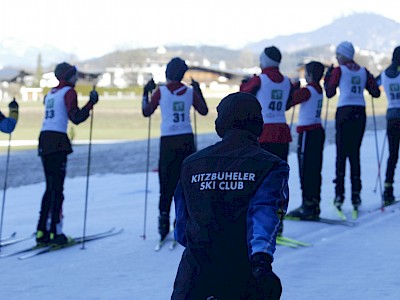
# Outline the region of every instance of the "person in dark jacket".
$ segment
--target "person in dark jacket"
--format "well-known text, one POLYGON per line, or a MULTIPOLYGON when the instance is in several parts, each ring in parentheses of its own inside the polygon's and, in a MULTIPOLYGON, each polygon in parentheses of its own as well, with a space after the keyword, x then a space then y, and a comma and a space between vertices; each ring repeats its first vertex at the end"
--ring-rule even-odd
POLYGON ((62 232, 63 217, 62 213, 64 181, 66 175, 67 157, 72 151, 71 144, 67 134, 67 129, 69 120, 77 125, 83 122, 89 117, 90 111, 98 101, 98 95, 95 90, 91 90, 89 102, 81 109, 78 108, 77 94, 74 88, 78 78, 77 68, 65 62, 57 65, 55 69, 55 76, 59 81, 59 85, 51 90, 44 98, 45 113, 39 138, 38 154, 41 158, 46 179, 46 189, 42 199, 36 235, 36 240, 38 245, 49 244, 64 244, 68 242, 68 237, 62 232))
POLYGON ((263 121, 261 113, 261 106, 256 98, 249 93, 238 92, 229 95, 222 100, 217 108, 218 116, 215 122, 216 132, 223 140, 184 159, 179 183, 175 192, 176 224, 175 237, 179 243, 185 247, 176 275, 172 299, 279 299, 282 291, 280 279, 272 270, 272 263, 280 221, 286 212, 289 199, 288 179, 289 167, 285 161, 261 148, 257 140, 263 129, 263 121))
POLYGON ((355 51, 352 43, 345 41, 336 46, 336 55, 339 65, 337 68, 330 67, 327 72, 324 79, 324 85, 327 97, 332 98, 336 93, 338 87, 340 91, 335 119, 336 121, 336 166, 335 193, 334 204, 340 212, 344 199, 345 190, 344 184, 346 165, 346 161, 348 158, 350 163, 351 195, 351 199, 355 212, 361 204, 360 192, 362 188, 360 160, 360 149, 366 125, 366 114, 365 107, 364 88, 368 91, 371 96, 376 98, 380 96, 380 90, 374 77, 366 68, 359 65, 353 60, 355 51))
POLYGON ((5 117, 1 111, 0 112, 0 131, 6 133, 12 133, 15 128, 16 124, 17 124, 19 112, 19 106, 14 97, 13 101, 10 102, 8 106, 9 108, 9 117, 5 117))
POLYGON ((388 103, 386 116, 387 122, 387 135, 389 147, 389 156, 387 162, 386 174, 384 186, 383 200, 385 205, 391 205, 395 200, 393 192, 394 175, 399 156, 400 134, 400 45, 393 50, 392 62, 378 78, 378 83, 382 85, 384 88, 388 103))

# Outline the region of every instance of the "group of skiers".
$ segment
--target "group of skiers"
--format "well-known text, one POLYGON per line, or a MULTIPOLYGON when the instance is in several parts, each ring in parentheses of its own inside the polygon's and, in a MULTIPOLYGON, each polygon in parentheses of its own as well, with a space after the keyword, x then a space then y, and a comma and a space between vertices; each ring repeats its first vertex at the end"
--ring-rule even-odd
POLYGON ((365 129, 366 121, 364 90, 368 91, 372 98, 380 97, 379 83, 383 85, 389 101, 387 116, 388 121, 387 132, 390 152, 385 182, 384 199, 386 206, 394 202, 393 189, 394 169, 398 160, 400 113, 400 46, 394 50, 392 63, 377 81, 366 68, 359 65, 354 61, 355 47, 348 41, 339 44, 335 50, 339 67, 330 66, 325 74, 325 65, 317 61, 311 61, 305 65, 306 86, 300 87, 300 82, 292 82, 280 72, 279 67, 282 57, 279 49, 273 46, 265 48, 259 57, 261 74, 243 80, 238 93, 230 94, 221 101, 217 108, 218 116, 215 122, 215 128, 222 141, 190 155, 193 151, 193 134, 189 124, 189 108, 192 104, 202 115, 207 113, 207 107, 197 82, 192 82, 193 89, 180 83, 187 68, 186 64, 179 58, 174 58, 167 66, 167 85, 159 87, 148 101, 149 93, 157 87, 151 79, 145 87, 143 97, 143 115, 149 117, 159 104, 162 114, 160 157, 160 177, 159 232, 162 240, 168 235, 170 223, 171 191, 176 190, 174 195, 176 215, 175 237, 185 248, 175 280, 172 299, 280 299, 282 288, 279 278, 273 273, 271 265, 277 236, 282 233, 284 216, 288 206, 288 181, 289 167, 287 163, 291 133, 285 117, 285 111, 296 105, 301 105, 297 124, 298 142, 297 152, 303 205, 287 214, 289 218, 304 220, 318 220, 320 212, 323 152, 325 133, 321 120, 321 114, 325 88, 326 98, 331 98, 340 90, 336 114, 336 169, 334 205, 340 210, 345 198, 344 184, 346 160, 350 161, 351 201, 356 211, 361 204, 361 187, 360 148, 365 129), (166 146, 165 140, 174 141, 175 148, 166 146), (175 157, 180 162, 175 165, 167 157, 175 157), (177 73, 170 72, 174 65, 177 73), (170 188, 169 192, 164 191, 166 186, 170 188), (323 78, 324 90, 320 83, 323 78))
MULTIPOLYGON (((222 141, 197 152, 190 116, 191 105, 202 115, 208 114, 208 108, 198 82, 193 79, 190 86, 181 82, 188 67, 180 57, 172 58, 166 69, 167 84, 157 86, 152 78, 144 87, 142 106, 143 116, 150 117, 160 105, 162 115, 159 167, 160 193, 158 227, 161 241, 170 233, 170 205, 175 201, 175 239, 185 247, 175 281, 172 299, 279 299, 282 291, 280 280, 272 270, 272 263, 276 245, 276 237, 282 233, 284 217, 287 211, 289 196, 288 178, 289 174, 288 157, 291 134, 284 112, 296 105, 300 105, 297 127, 298 137, 297 153, 303 204, 286 216, 303 220, 318 220, 320 213, 321 175, 325 134, 321 119, 324 91, 330 99, 340 90, 336 114, 336 169, 334 205, 340 210, 344 200, 344 186, 346 159, 350 161, 351 201, 356 210, 361 203, 361 188, 360 149, 366 123, 364 88, 374 99, 380 96, 379 84, 383 86, 388 99, 387 122, 387 136, 389 143, 389 156, 385 180, 384 199, 386 206, 394 202, 393 190, 394 172, 398 160, 400 137, 400 46, 394 50, 391 64, 376 80, 366 68, 354 62, 354 46, 349 42, 341 42, 335 50, 339 67, 330 66, 325 74, 325 65, 315 60, 305 64, 306 86, 301 87, 298 81, 293 82, 279 70, 282 57, 280 50, 273 46, 265 48, 259 56, 261 74, 243 80, 239 92, 228 95, 218 105, 215 129, 222 141), (320 84, 323 78, 324 88, 320 84)), ((36 234, 37 245, 68 243, 69 239, 62 231, 63 190, 66 173, 67 156, 73 151, 67 133, 68 121, 78 124, 85 121, 100 98, 94 88, 91 92, 87 103, 81 110, 77 104, 77 94, 74 88, 78 78, 77 68, 65 62, 57 65, 54 72, 60 84, 51 90, 44 99, 45 113, 39 140, 38 154, 41 158, 46 179, 46 189, 42 199, 36 234)), ((18 119, 18 104, 14 99, 9 105, 9 118, 0 113, 0 130, 11 134, 18 119)))

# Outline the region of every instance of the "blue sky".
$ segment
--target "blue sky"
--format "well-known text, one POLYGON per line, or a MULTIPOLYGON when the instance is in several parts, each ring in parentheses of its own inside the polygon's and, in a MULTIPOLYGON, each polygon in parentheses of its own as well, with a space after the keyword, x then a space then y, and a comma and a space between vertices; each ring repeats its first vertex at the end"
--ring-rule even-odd
POLYGON ((330 3, 317 0, 295 1, 266 1, 256 0, 239 2, 230 0, 183 0, 169 1, 161 0, 143 1, 121 0, 71 0, 67 1, 51 0, 2 0, 2 16, 0 20, 0 40, 12 37, 34 45, 40 46, 46 44, 55 46, 69 53, 73 53, 82 59, 102 55, 113 50, 173 44, 187 44, 196 45, 203 44, 225 46, 232 48, 238 48, 248 43, 281 35, 312 31, 330 23, 335 19, 356 12, 373 12, 400 22, 399 8, 400 4, 394 4, 392 0, 366 0, 336 0, 330 3))

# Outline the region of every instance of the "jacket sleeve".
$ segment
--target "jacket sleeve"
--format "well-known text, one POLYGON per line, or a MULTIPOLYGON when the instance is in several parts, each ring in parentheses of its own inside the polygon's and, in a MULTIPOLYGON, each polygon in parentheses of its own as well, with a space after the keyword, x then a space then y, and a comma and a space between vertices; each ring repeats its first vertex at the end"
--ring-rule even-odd
POLYGON ((381 93, 379 87, 377 80, 374 77, 367 69, 367 79, 366 88, 372 97, 377 98, 379 98, 381 93))
POLYGON ((13 118, 6 118, 0 111, 0 131, 6 133, 11 133, 14 129, 16 125, 17 121, 13 118))
POLYGON ((143 104, 142 110, 143 116, 147 117, 151 116, 159 105, 159 104, 161 97, 161 93, 159 88, 158 87, 154 93, 153 93, 151 97, 150 102, 146 102, 148 101, 147 99, 145 104, 144 102, 143 104))
POLYGON ((188 218, 185 196, 184 197, 183 187, 181 183, 181 181, 179 181, 175 190, 174 198, 175 206, 176 223, 175 228, 174 234, 175 240, 177 240, 182 246, 186 247, 187 240, 186 239, 186 226, 188 218))
POLYGON ((198 93, 197 91, 193 90, 193 105, 196 110, 202 115, 207 115, 208 113, 208 107, 202 94, 203 93, 198 93))
POLYGON ((83 122, 89 117, 89 112, 91 108, 92 110, 93 105, 90 101, 81 109, 80 110, 78 106, 77 95, 74 89, 71 89, 65 94, 64 99, 65 104, 67 108, 68 114, 68 116, 72 123, 73 123, 77 125, 83 122))
POLYGON ((270 172, 264 180, 252 199, 250 200, 249 207, 247 214, 247 241, 249 257, 259 252, 266 253, 273 257, 276 247, 276 239, 280 222, 287 210, 289 198, 289 190, 288 186, 289 172, 289 167, 286 162, 282 161, 279 165, 270 172))
POLYGON ((326 74, 324 80, 324 86, 327 98, 331 98, 336 95, 336 90, 339 84, 340 79, 341 75, 341 71, 340 67, 335 67, 330 74, 326 74))
POLYGON ((259 76, 254 76, 247 81, 243 82, 240 86, 240 91, 243 92, 252 93, 250 94, 256 95, 261 86, 261 81, 259 76))

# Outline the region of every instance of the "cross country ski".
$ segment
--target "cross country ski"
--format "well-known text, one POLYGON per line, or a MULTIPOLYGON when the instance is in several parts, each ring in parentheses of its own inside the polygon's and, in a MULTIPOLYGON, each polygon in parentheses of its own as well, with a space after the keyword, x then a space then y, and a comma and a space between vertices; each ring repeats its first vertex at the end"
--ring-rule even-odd
POLYGON ((111 230, 108 232, 96 234, 84 237, 80 237, 72 238, 67 244, 61 245, 54 245, 46 246, 39 250, 35 252, 29 253, 25 255, 19 256, 18 259, 23 260, 30 258, 47 253, 60 250, 86 242, 101 239, 119 234, 123 232, 123 228, 117 231, 111 230))
POLYGON ((3 247, 15 244, 29 239, 34 237, 34 232, 33 234, 26 236, 18 238, 15 238, 15 234, 13 238, 8 238, 2 241, 0 246, 3 247))

